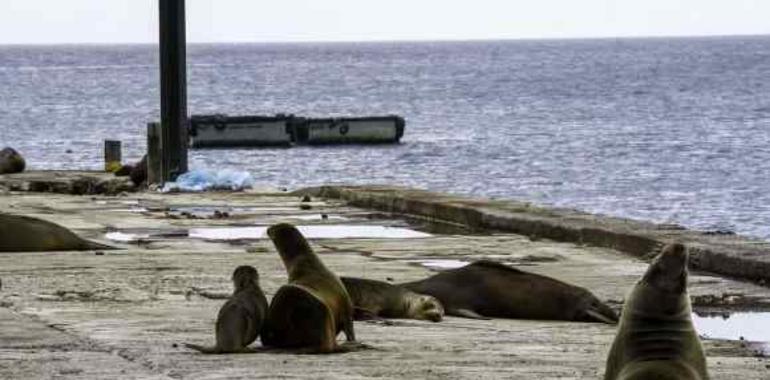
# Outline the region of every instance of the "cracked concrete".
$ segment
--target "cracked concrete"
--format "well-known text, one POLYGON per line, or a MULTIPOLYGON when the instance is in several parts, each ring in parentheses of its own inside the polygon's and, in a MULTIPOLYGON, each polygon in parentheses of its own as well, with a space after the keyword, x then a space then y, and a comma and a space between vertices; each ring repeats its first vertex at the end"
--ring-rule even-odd
MULTIPOLYGON (((610 248, 600 248, 504 233, 469 233, 461 228, 447 228, 351 207, 339 200, 313 199, 310 209, 302 209, 300 197, 278 192, 255 191, 240 193, 170 194, 141 193, 111 197, 8 192, 0 195, 0 210, 43 218, 64 225, 82 236, 104 243, 107 231, 146 233, 149 238, 133 243, 111 243, 123 249, 103 251, 26 253, 0 253, 0 378, 115 379, 173 378, 177 379, 292 378, 350 379, 375 378, 480 379, 598 379, 603 373, 605 360, 616 326, 542 321, 508 320, 471 320, 449 317, 440 323, 406 320, 355 322, 357 338, 374 349, 338 355, 253 354, 206 356, 182 347, 181 342, 213 343, 213 325, 223 297, 231 292, 229 277, 234 267, 245 264, 257 266, 268 299, 286 280, 285 270, 269 240, 245 239, 229 242, 188 238, 183 232, 193 227, 263 225, 285 220, 296 224, 375 225, 414 228, 433 233, 425 238, 358 238, 310 239, 328 267, 338 274, 396 282, 415 280, 434 273, 422 263, 429 260, 456 260, 493 259, 586 287, 618 309, 624 296, 646 267, 645 261, 610 248), (194 206, 196 218, 181 214, 194 206)), ((770 293, 766 287, 704 273, 692 273, 689 286, 697 308, 726 311, 743 308, 770 310, 770 293)), ((711 379, 767 379, 769 360, 756 354, 747 342, 705 339, 711 379)))

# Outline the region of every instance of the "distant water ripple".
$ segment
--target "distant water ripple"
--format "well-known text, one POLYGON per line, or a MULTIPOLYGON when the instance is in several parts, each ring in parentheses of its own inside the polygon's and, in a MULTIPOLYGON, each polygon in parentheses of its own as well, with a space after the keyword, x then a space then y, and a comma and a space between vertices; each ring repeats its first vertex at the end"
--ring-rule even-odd
MULTIPOLYGON (((509 198, 640 219, 681 224, 700 229, 725 229, 769 239, 770 231, 770 37, 739 38, 651 39, 445 43, 198 45, 189 48, 189 103, 190 113, 269 114, 280 112, 315 115, 401 114, 408 119, 403 145, 391 146, 192 151, 192 167, 225 167, 247 169, 264 185, 294 187, 328 183, 391 183, 478 196, 509 198)), ((12 145, 27 156, 30 168, 95 169, 101 167, 102 139, 115 137, 124 141, 124 155, 134 161, 145 148, 145 122, 158 119, 157 54, 154 46, 58 46, 50 47, 0 47, 0 145, 12 145)))

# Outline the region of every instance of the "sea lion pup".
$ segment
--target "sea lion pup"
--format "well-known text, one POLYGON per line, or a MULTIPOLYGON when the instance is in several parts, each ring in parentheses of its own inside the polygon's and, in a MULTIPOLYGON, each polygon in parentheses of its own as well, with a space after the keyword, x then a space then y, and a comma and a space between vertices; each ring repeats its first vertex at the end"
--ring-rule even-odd
POLYGON ((428 295, 418 294, 399 286, 380 281, 347 277, 340 277, 341 280, 349 294, 355 308, 354 316, 356 320, 368 319, 372 317, 391 318, 405 318, 437 322, 441 321, 444 313, 443 307, 437 299, 428 295))
POLYGON ((443 305, 447 315, 479 319, 492 318, 551 320, 616 323, 617 317, 613 310, 603 303, 589 291, 548 277, 526 272, 492 261, 480 260, 461 268, 444 271, 423 280, 402 284, 406 288, 415 292, 436 297, 443 305))
POLYGON ((252 352, 247 346, 255 341, 261 330, 268 306, 267 300, 259 284, 259 276, 257 270, 251 266, 238 266, 233 273, 232 278, 234 286, 234 291, 232 296, 221 308, 218 314, 215 330, 217 344, 213 347, 205 347, 193 344, 184 344, 188 347, 206 354, 241 353, 252 352))
POLYGON ((0 150, 0 174, 4 174, 19 173, 24 171, 26 165, 24 159, 15 149, 8 147, 0 150))
POLYGON ((624 306, 617 334, 607 359, 604 380, 627 380, 646 379, 679 380, 689 379, 704 380, 709 379, 704 352, 691 320, 691 307, 687 289, 687 252, 682 244, 675 243, 665 246, 661 253, 650 265, 647 271, 631 291, 624 306))
POLYGON ((24 216, 0 213, 0 252, 58 251, 77 250, 112 249, 113 247, 89 241, 81 238, 66 228, 45 220, 24 216))
POLYGON ((280 288, 274 296, 269 307, 261 339, 264 346, 280 348, 302 348, 315 352, 326 353, 339 351, 336 341, 336 337, 340 331, 344 331, 348 342, 355 341, 353 325, 353 305, 349 295, 339 278, 324 266, 300 232, 293 225, 284 223, 271 226, 267 231, 283 261, 288 273, 288 283, 280 288))

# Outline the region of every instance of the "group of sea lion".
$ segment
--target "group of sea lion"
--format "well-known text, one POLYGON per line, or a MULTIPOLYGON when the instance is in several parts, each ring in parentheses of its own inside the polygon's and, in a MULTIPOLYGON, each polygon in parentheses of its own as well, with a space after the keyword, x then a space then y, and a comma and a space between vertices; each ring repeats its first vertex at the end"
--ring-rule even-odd
POLYGON ((239 266, 233 275, 235 290, 231 297, 220 310, 216 324, 216 346, 205 347, 189 344, 187 346, 205 353, 230 353, 255 352, 247 346, 260 337, 264 348, 291 349, 295 352, 314 353, 328 353, 340 351, 335 337, 343 330, 349 342, 355 341, 353 322, 353 303, 344 285, 336 275, 327 269, 298 230, 290 224, 278 224, 270 227, 267 232, 274 244, 288 273, 288 283, 279 288, 269 304, 259 286, 257 270, 250 266, 239 266))
MULTIPOLYGON (((343 331, 348 341, 355 341, 353 319, 380 318, 411 318, 439 322, 444 314, 474 318, 515 318, 614 323, 618 321, 616 314, 589 291, 554 279, 522 271, 492 261, 478 261, 462 268, 445 271, 423 280, 396 285, 374 280, 337 276, 325 267, 303 236, 293 225, 283 223, 269 227, 268 233, 284 263, 289 281, 279 289, 268 306, 256 280, 256 271, 251 267, 253 283, 244 297, 245 286, 236 284, 236 291, 220 312, 216 327, 217 345, 213 348, 192 347, 208 353, 247 352, 261 326, 260 336, 264 347, 302 349, 306 352, 325 353, 341 351, 335 339, 343 331)), ((708 379, 704 352, 690 317, 691 309, 687 288, 687 252, 682 244, 670 244, 663 249, 631 292, 624 306, 617 334, 607 359, 605 380, 668 379, 708 379)))
MULTIPOLYGON (((288 282, 279 289, 269 304, 259 285, 258 271, 250 266, 239 266, 233 274, 234 293, 221 309, 216 322, 216 343, 214 347, 188 346, 205 353, 234 353, 255 351, 247 347, 260 336, 264 348, 296 349, 309 353, 342 352, 335 339, 343 331, 348 341, 356 341, 352 320, 372 318, 409 318, 439 322, 444 314, 474 318, 513 318, 615 323, 618 319, 614 312, 589 291, 551 278, 522 271, 492 261, 478 261, 462 268, 445 271, 423 280, 396 285, 374 280, 347 277, 339 278, 325 266, 296 227, 285 223, 272 226, 267 230, 287 270, 288 282)), ((629 294, 624 305, 617 334, 607 358, 605 380, 668 379, 675 380, 708 379, 704 352, 691 320, 691 307, 687 289, 687 251, 682 244, 675 243, 665 246, 629 294)), ((0 213, 0 252, 105 249, 109 247, 83 239, 62 226, 36 218, 0 213)))

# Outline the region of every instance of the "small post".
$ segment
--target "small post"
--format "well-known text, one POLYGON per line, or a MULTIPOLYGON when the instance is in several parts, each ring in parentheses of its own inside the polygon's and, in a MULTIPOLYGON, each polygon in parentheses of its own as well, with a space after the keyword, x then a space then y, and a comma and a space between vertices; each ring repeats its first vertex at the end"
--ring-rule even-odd
POLYGON ((147 124, 147 158, 146 162, 147 166, 147 184, 161 184, 161 131, 160 124, 152 122, 147 124))
POLYGON ((186 47, 185 0, 159 0, 159 29, 161 100, 161 137, 160 184, 174 180, 179 175, 187 171, 187 122, 186 73, 186 47))
POLYGON ((117 140, 104 140, 104 170, 108 172, 114 172, 120 169, 122 165, 121 160, 122 160, 121 145, 121 141, 117 140))

